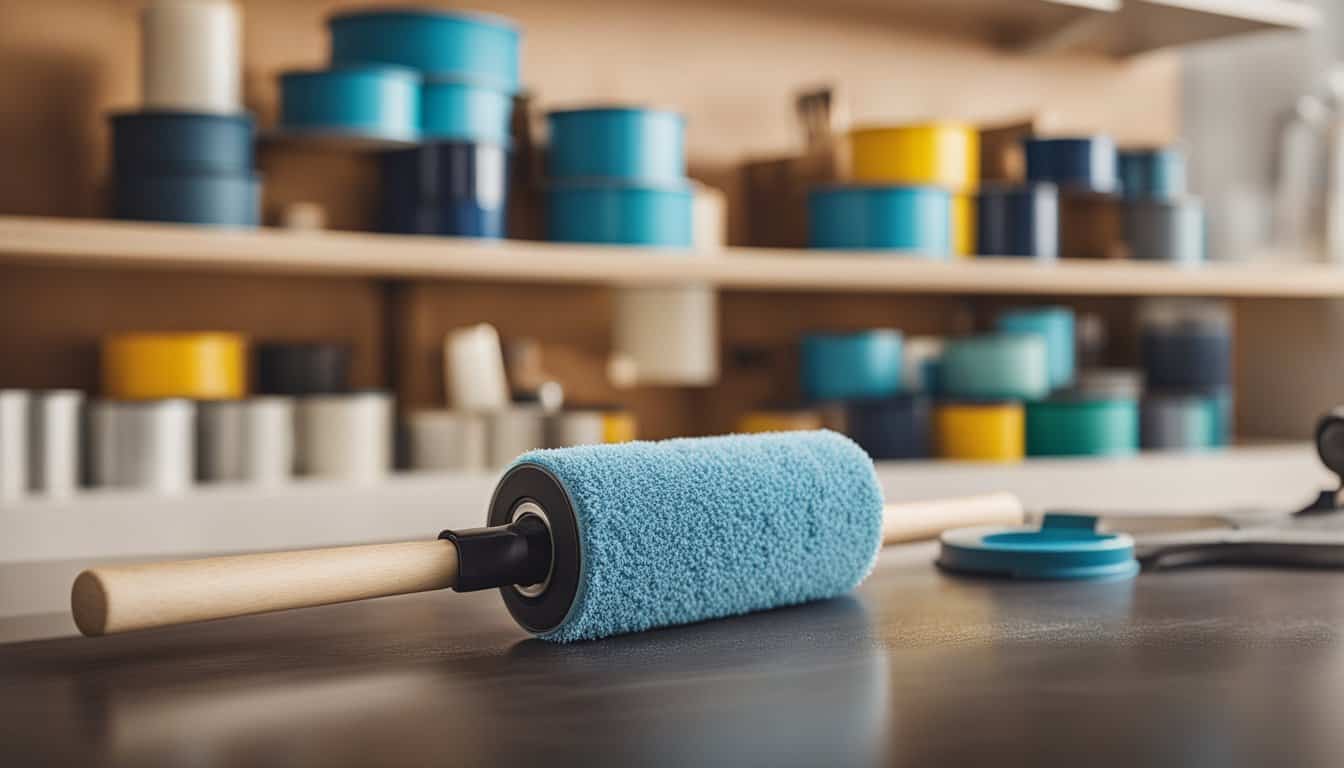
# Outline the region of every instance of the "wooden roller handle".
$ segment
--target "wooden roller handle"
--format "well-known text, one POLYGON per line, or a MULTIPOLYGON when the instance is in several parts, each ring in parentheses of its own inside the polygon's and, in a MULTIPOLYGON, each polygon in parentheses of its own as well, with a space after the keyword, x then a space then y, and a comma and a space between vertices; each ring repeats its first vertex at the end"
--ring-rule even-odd
POLYGON ((74 621, 82 633, 90 636, 301 607, 314 606, 452 587, 458 573, 457 550, 450 541, 437 540, 218 557, 194 560, 94 568, 80 573, 72 587, 71 604, 74 621))
MULTIPOLYGON (((92 636, 213 619, 453 587, 458 573, 457 549, 449 540, 424 541, 218 557, 194 560, 94 568, 81 573, 73 583, 71 599, 73 618, 81 633, 92 636)), ((883 545, 933 537, 947 529, 971 525, 1022 523, 1023 508, 1012 494, 995 494, 957 499, 888 505, 884 510, 883 545)))

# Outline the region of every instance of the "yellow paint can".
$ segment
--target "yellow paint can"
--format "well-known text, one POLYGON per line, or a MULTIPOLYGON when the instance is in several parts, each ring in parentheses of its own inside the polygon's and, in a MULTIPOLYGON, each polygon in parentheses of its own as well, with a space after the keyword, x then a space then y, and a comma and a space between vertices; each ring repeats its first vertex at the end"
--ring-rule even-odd
POLYGON ((817 411, 802 409, 804 410, 766 410, 752 411, 743 415, 738 423, 736 431, 742 433, 757 433, 822 429, 825 425, 822 415, 817 411))
POLYGON ((1013 462, 1021 460, 1025 454, 1025 411, 1021 402, 955 402, 938 404, 934 414, 934 428, 939 458, 970 461, 1013 462))
POLYGON ((855 181, 944 186, 956 193, 974 192, 979 183, 979 135, 977 129, 969 124, 947 121, 932 122, 897 126, 883 126, 855 129, 849 136, 851 172, 855 181))
POLYGON ((637 439, 637 421, 635 416, 631 411, 617 410, 603 412, 603 442, 608 444, 630 442, 637 439))
POLYGON ((213 399, 235 399, 245 396, 247 388, 247 344, 243 335, 221 332, 195 333, 128 333, 105 337, 101 347, 101 367, 102 393, 104 397, 122 400, 143 400, 169 398, 213 399))

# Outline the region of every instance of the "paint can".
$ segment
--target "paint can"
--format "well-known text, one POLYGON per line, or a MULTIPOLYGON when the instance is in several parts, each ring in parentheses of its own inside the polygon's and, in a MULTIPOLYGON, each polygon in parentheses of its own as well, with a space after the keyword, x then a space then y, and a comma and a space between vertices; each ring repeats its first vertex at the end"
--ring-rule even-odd
POLYGON ((265 396, 238 400, 198 402, 197 441, 198 479, 207 483, 241 483, 272 486, 288 482, 292 475, 295 461, 294 442, 295 409, 293 398, 277 396, 265 396))
POLYGON ((831 185, 811 188, 808 194, 809 247, 836 249, 896 250, 926 258, 945 259, 951 254, 951 194, 946 190, 934 187, 831 185))
POLYGON ((379 160, 380 184, 380 228, 385 232, 503 238, 507 231, 506 216, 510 162, 509 153, 503 144, 472 142, 432 142, 415 148, 381 153, 379 160))
POLYGON ((552 181, 546 189, 548 237, 554 241, 656 246, 688 248, 692 245, 692 187, 685 181, 658 186, 616 182, 575 180, 571 181, 552 181))
POLYGON ((1082 396, 1099 399, 1116 399, 1139 400, 1144 394, 1144 376, 1142 370, 1126 368, 1084 368, 1078 371, 1076 378, 1075 391, 1082 396))
POLYGON ((24 495, 29 485, 29 393, 23 390, 11 389, 0 389, 0 502, 16 500, 24 495))
POLYGON ((877 329, 862 332, 837 334, 813 333, 804 336, 801 347, 801 390, 805 399, 814 402, 860 398, 882 398, 896 395, 902 387, 903 335, 894 329, 877 329))
POLYGON ((411 469, 468 472, 481 472, 487 470, 488 441, 487 436, 487 417, 483 414, 449 410, 422 410, 411 412, 407 418, 407 433, 411 469))
POLYGON ((1180 451, 1200 451, 1222 446, 1220 423, 1223 417, 1219 412, 1220 404, 1215 398, 1205 395, 1157 393, 1144 398, 1141 404, 1141 444, 1144 449, 1180 451))
POLYGON ((1171 200, 1183 198, 1187 192, 1185 155, 1180 147, 1158 147, 1119 151, 1118 163, 1121 191, 1126 199, 1144 199, 1171 200))
POLYGON ((847 433, 872 459, 879 460, 926 458, 930 456, 931 418, 931 401, 926 395, 912 394, 902 394, 888 398, 851 400, 845 403, 847 433))
POLYGON ((1201 263, 1205 258, 1205 224, 1202 204, 1196 197, 1168 200, 1131 200, 1126 202, 1123 209, 1125 239, 1132 259, 1147 261, 1162 261, 1190 265, 1201 263))
POLYGON ((244 395, 247 385, 247 340, 239 334, 222 332, 146 332, 116 334, 104 338, 101 347, 102 392, 105 397, 118 400, 151 400, 181 398, 200 399, 237 399, 244 395))
POLYGON ((1051 399, 1026 403, 1026 446, 1028 456, 1127 456, 1136 453, 1139 447, 1139 410, 1137 401, 1130 399, 1104 399, 1081 396, 1059 396, 1051 399))
POLYGON ((92 481, 96 487, 135 489, 166 494, 183 493, 192 487, 195 470, 195 404, 185 398, 135 401, 100 400, 92 403, 90 409, 90 432, 92 481))
POLYGON ((1117 191, 1117 152, 1113 140, 1106 136, 1045 138, 1031 137, 1024 140, 1027 180, 1034 182, 1051 182, 1063 189, 1091 192, 1108 195, 1117 191))
POLYGON ((506 147, 510 144, 513 91, 484 86, 468 80, 429 77, 421 84, 419 114, 421 139, 425 141, 450 141, 491 143, 506 147))
POLYGON ((33 492, 55 497, 66 497, 78 491, 82 476, 81 460, 84 394, 77 390, 39 390, 31 393, 29 413, 29 453, 30 487, 33 492))
POLYGON ((271 341, 258 344, 256 348, 256 374, 255 391, 262 395, 291 395, 337 394, 349 391, 352 350, 349 344, 341 342, 293 342, 271 341))
POLYGON ((1009 310, 999 315, 996 325, 998 330, 1005 333, 1035 333, 1045 340, 1050 388, 1062 389, 1073 385, 1075 376, 1075 319, 1073 310, 1066 307, 1054 306, 1052 307, 1022 308, 1009 310))
POLYGON ((210 113, 235 113, 241 111, 241 36, 239 7, 234 2, 202 0, 188 2, 157 0, 145 6, 141 14, 141 93, 145 108, 210 113))
POLYGON ((153 111, 113 114, 109 119, 112 138, 112 170, 115 178, 218 174, 230 176, 250 177, 254 168, 253 157, 254 126, 252 116, 243 113, 217 114, 194 112, 153 111))
POLYGON ((261 223, 261 176, 256 174, 215 175, 197 174, 193 175, 123 176, 113 180, 113 215, 117 219, 182 223, 227 227, 255 227, 261 223))
POLYGON ((1149 300, 1140 306, 1140 357, 1145 371, 1147 388, 1154 391, 1176 391, 1208 393, 1227 390, 1231 388, 1232 337, 1230 312, 1224 303, 1193 300, 1149 300))
POLYGON ((938 457, 942 459, 990 462, 1019 462, 1025 454, 1025 421, 1023 404, 1015 401, 994 401, 950 400, 937 402, 934 409, 934 434, 938 457))
POLYGON ((556 111, 547 114, 550 136, 547 170, 550 179, 609 179, 648 185, 674 186, 684 183, 686 166, 684 145, 685 117, 673 111, 628 107, 598 107, 556 111))
POLYGON ((447 335, 444 347, 445 379, 449 401, 454 409, 475 412, 491 412, 501 410, 509 406, 511 398, 499 335, 492 325, 483 323, 453 330, 447 335))
POLYGON ((428 9, 353 10, 332 15, 328 22, 331 39, 331 60, 333 65, 386 64, 411 68, 429 76, 463 78, 511 92, 518 90, 520 32, 511 20, 500 16, 474 12, 456 12, 428 9))
POLYGON ((300 475, 371 485, 386 479, 392 468, 393 404, 390 393, 379 391, 364 391, 337 395, 311 395, 297 398, 295 424, 295 464, 300 475))
POLYGON ((546 447, 546 413, 539 404, 517 404, 487 414, 489 465, 492 469, 508 466, 520 455, 528 451, 546 447))
POLYGON ((703 386, 716 382, 719 371, 718 304, 716 291, 709 286, 629 287, 617 290, 614 296, 612 328, 613 352, 633 364, 635 382, 642 385, 703 386))
POLYGON ((280 109, 279 128, 286 135, 310 137, 366 139, 376 141, 401 142, 416 141, 420 136, 421 78, 413 69, 385 66, 348 66, 326 70, 285 72, 280 75, 280 109))
POLYGON ((1017 257, 1048 261, 1054 261, 1059 256, 1059 234, 1060 220, 1058 188, 1053 183, 1042 182, 1023 185, 994 184, 982 187, 977 198, 977 231, 978 240, 976 252, 979 257, 1017 257))
POLYGON ((909 125, 865 127, 853 130, 849 135, 850 165, 853 178, 861 182, 871 182, 937 186, 960 192, 973 192, 979 182, 979 133, 973 125, 949 121, 936 121, 909 125))
POLYGON ((822 414, 816 410, 803 408, 773 408, 754 410, 741 415, 735 430, 741 433, 755 433, 793 431, 801 431, 821 429, 827 426, 823 419, 822 414))
POLYGON ((1051 390, 1047 345, 1043 337, 1034 333, 999 333, 948 340, 944 349, 941 371, 941 388, 943 393, 955 398, 995 400, 1010 399, 1030 400, 1045 397, 1051 390))

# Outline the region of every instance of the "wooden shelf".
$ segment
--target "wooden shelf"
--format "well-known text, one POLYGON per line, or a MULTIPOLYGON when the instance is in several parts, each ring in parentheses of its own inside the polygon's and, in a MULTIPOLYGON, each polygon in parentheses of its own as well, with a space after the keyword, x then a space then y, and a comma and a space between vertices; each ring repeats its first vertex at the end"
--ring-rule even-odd
POLYGON ((1125 0, 1120 9, 1084 36, 1084 47, 1119 56, 1135 55, 1158 49, 1186 45, 1264 31, 1289 31, 1310 29, 1320 23, 1320 12, 1308 3, 1297 0, 1125 0))
POLYGON ((1191 296, 1293 298, 1344 297, 1344 267, 1304 264, 1210 264, 1192 268, 1157 263, 1069 261, 1046 265, 1008 259, 982 259, 945 263, 873 253, 733 248, 712 254, 618 247, 355 233, 224 230, 178 225, 0 216, 0 264, 80 265, 94 267, 354 276, 381 279, 426 279, 617 285, 706 284, 729 290, 849 292, 875 293, 1088 296, 1191 296))

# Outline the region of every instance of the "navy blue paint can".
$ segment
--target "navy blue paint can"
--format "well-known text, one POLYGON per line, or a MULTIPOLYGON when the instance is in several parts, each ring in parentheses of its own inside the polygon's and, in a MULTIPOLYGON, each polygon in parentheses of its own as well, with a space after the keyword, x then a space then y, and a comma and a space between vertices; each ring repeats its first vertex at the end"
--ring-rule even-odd
POLYGON ((875 460, 928 458, 931 454, 931 402, 928 396, 917 394, 902 394, 886 398, 853 400, 845 403, 846 432, 875 460))
POLYGON ((235 175, 125 176, 114 179, 114 217, 121 219, 186 223, 238 227, 255 227, 260 221, 261 180, 257 174, 235 175))
POLYGON ((1109 194, 1117 191, 1117 151, 1112 138, 1100 136, 1064 138, 1028 138, 1024 142, 1028 180, 1053 182, 1062 188, 1109 194))
POLYGON ((429 234, 497 238, 505 237, 509 160, 509 152, 502 144, 473 142, 438 142, 411 149, 383 153, 380 158, 380 228, 387 232, 409 234, 429 234))
POLYGON ((254 124, 250 115, 147 111, 112 115, 109 119, 111 129, 113 174, 120 178, 148 176, 170 176, 203 174, 248 175, 253 171, 254 124))
POLYGON ((1023 185, 987 185, 980 190, 977 199, 977 257, 1014 257, 1053 261, 1059 256, 1059 201, 1058 188, 1052 183, 1042 182, 1023 185))
POLYGON ((1185 326, 1174 328, 1144 330, 1141 336, 1140 349, 1147 387, 1151 390, 1165 390, 1187 392, 1212 392, 1227 389, 1231 383, 1232 338, 1228 332, 1214 329, 1185 326))

